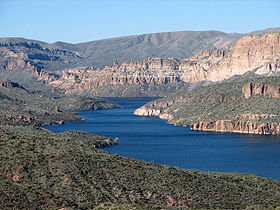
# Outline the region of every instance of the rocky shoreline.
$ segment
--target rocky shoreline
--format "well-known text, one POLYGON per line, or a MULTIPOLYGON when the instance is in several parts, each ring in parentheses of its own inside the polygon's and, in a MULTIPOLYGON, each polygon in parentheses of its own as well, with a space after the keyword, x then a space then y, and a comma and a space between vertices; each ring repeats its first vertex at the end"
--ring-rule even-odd
MULTIPOLYGON (((192 124, 186 126, 191 128, 193 130, 203 131, 224 132, 238 133, 253 134, 258 134, 279 135, 280 133, 280 123, 261 123, 246 121, 236 121, 236 122, 228 120, 217 120, 219 121, 209 122, 205 121, 192 124)), ((173 124, 177 125, 181 123, 180 122, 172 121, 173 117, 171 114, 165 113, 158 109, 147 108, 145 107, 140 107, 134 111, 134 114, 140 116, 145 116, 158 117, 161 119, 167 120, 167 122, 173 124)))

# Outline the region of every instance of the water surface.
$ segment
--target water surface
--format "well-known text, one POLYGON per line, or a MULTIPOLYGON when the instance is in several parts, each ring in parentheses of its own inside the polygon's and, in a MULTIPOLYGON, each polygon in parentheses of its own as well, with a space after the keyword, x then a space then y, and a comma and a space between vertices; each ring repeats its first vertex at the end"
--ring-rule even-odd
POLYGON ((53 125, 44 127, 55 132, 74 130, 80 130, 114 138, 118 137, 120 141, 118 145, 103 149, 109 152, 141 160, 183 168, 196 169, 206 171, 229 172, 250 173, 265 177, 270 177, 280 180, 280 136, 249 135, 245 134, 218 133, 193 131, 188 128, 175 126, 167 123, 163 120, 153 117, 142 117, 133 115, 133 111, 137 108, 154 99, 152 98, 109 98, 123 107, 114 109, 78 112, 78 114, 87 119, 84 121, 67 123, 62 125, 53 125))

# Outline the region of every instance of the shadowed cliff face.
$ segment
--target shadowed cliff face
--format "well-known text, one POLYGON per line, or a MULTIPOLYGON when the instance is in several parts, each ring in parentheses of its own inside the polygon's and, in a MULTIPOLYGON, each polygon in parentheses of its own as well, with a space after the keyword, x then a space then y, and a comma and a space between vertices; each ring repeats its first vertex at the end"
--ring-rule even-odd
POLYGON ((253 83, 248 83, 243 86, 242 91, 245 98, 249 98, 256 95, 259 95, 267 97, 276 98, 280 98, 280 86, 271 85, 267 84, 253 83))
POLYGON ((245 37, 239 40, 234 48, 227 48, 216 50, 205 50, 195 56, 180 60, 176 59, 172 57, 168 58, 149 58, 142 61, 135 61, 125 62, 120 65, 117 63, 110 67, 108 66, 101 70, 97 70, 89 69, 84 67, 68 69, 63 71, 52 73, 44 72, 40 74, 39 79, 45 81, 51 85, 57 87, 64 89, 68 92, 82 91, 110 85, 122 85, 126 84, 131 85, 135 84, 140 85, 190 83, 202 81, 217 81, 229 78, 234 75, 241 75, 253 69, 258 69, 256 73, 261 74, 272 74, 278 71, 280 67, 280 33, 270 33, 270 34, 251 36, 245 37))

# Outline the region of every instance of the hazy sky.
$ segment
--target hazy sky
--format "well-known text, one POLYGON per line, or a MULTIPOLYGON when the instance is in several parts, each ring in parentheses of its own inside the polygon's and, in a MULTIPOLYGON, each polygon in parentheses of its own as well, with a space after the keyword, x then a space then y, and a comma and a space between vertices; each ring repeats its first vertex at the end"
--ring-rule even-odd
POLYGON ((14 36, 40 40, 49 42, 60 41, 64 41, 74 43, 94 40, 113 37, 147 33, 172 31, 195 30, 220 30, 226 32, 237 32, 242 33, 272 27, 280 27, 280 0, 170 0, 66 0, 0 0, 0 37, 9 37, 14 36))

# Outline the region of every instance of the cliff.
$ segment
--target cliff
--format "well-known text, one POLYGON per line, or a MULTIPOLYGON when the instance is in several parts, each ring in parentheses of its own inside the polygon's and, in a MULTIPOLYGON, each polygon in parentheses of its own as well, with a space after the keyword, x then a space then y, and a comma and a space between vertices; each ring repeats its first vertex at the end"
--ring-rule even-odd
POLYGON ((190 126, 193 130, 209 131, 220 132, 226 132, 241 133, 262 134, 280 134, 280 123, 263 123, 244 121, 238 121, 234 122, 229 120, 217 120, 219 121, 211 122, 201 122, 195 123, 190 126))
POLYGON ((279 71, 280 63, 280 33, 271 33, 263 35, 253 35, 242 38, 237 42, 235 48, 227 47, 222 49, 212 50, 204 50, 195 56, 180 60, 171 57, 167 58, 150 58, 140 61, 129 61, 123 62, 120 66, 117 62, 112 66, 107 66, 102 69, 90 69, 83 67, 67 69, 63 71, 51 72, 46 71, 39 74, 39 79, 53 86, 64 89, 68 92, 82 91, 94 89, 99 87, 121 85, 165 85, 169 84, 174 85, 181 83, 192 83, 202 81, 218 81, 226 79, 236 75, 241 75, 252 70, 257 69, 256 74, 273 74, 279 71))
POLYGON ((27 70, 37 77, 38 79, 46 84, 70 93, 77 92, 91 91, 92 95, 100 93, 102 87, 106 87, 121 86, 126 85, 128 89, 130 85, 136 85, 140 87, 152 85, 167 86, 177 87, 181 84, 186 84, 204 81, 218 81, 226 79, 234 75, 241 75, 247 72, 255 69, 257 74, 274 74, 278 72, 280 65, 280 33, 269 33, 261 35, 254 35, 246 36, 238 40, 235 46, 224 46, 219 49, 204 49, 200 53, 184 59, 177 59, 173 57, 162 58, 154 57, 145 59, 141 61, 124 61, 120 65, 116 62, 111 66, 106 66, 101 69, 96 68, 91 65, 85 65, 84 61, 86 52, 82 53, 79 49, 74 47, 64 49, 66 45, 57 44, 51 45, 41 42, 30 40, 18 39, 20 40, 6 39, 0 40, 0 69, 7 72, 17 69, 23 69, 27 70), (100 91, 94 91, 99 88, 100 91))
POLYGON ((105 86, 114 85, 156 85, 154 84, 163 85, 171 84, 176 85, 179 83, 189 83, 207 80, 207 70, 211 68, 211 66, 221 61, 227 54, 229 50, 204 50, 197 56, 182 60, 179 60, 172 57, 168 58, 148 58, 142 61, 135 61, 125 62, 120 65, 116 63, 112 66, 99 70, 90 70, 81 67, 79 68, 69 69, 58 72, 43 72, 39 75, 39 79, 44 81, 53 86, 68 90, 66 92, 83 91, 105 86))
POLYGON ((217 81, 225 79, 230 77, 234 75, 240 75, 254 69, 258 69, 256 73, 262 74, 267 73, 271 73, 279 70, 280 54, 280 33, 270 33, 256 36, 254 35, 244 37, 237 41, 236 45, 230 55, 219 64, 215 66, 209 71, 208 75, 208 79, 212 81, 217 81))
POLYGON ((253 83, 248 83, 244 85, 243 84, 242 93, 243 91, 243 96, 246 98, 253 97, 251 96, 259 95, 267 97, 276 98, 280 98, 280 86, 271 85, 267 84, 253 83))

